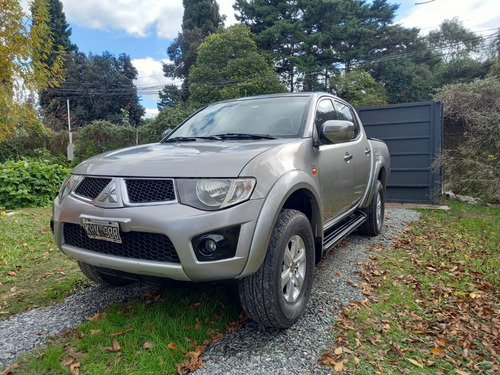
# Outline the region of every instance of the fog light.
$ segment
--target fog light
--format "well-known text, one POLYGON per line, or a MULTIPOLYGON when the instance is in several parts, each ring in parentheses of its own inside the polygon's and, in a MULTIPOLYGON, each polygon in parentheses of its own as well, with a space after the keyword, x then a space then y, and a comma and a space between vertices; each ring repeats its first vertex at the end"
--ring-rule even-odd
POLYGON ((192 246, 198 261, 213 261, 235 257, 235 255, 240 229, 239 225, 238 227, 233 227, 212 231, 198 236, 192 239, 192 246))
POLYGON ((209 238, 204 241, 203 245, 200 249, 200 251, 203 255, 207 256, 211 256, 215 252, 217 248, 217 244, 216 243, 212 238, 209 238))

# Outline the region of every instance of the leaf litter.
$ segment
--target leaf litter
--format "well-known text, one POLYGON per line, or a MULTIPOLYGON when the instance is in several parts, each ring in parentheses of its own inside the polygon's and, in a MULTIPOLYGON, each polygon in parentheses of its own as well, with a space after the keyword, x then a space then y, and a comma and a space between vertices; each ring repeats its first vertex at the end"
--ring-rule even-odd
POLYGON ((473 374, 496 374, 500 372, 500 299, 499 294, 500 276, 491 262, 492 257, 498 258, 498 251, 492 243, 499 243, 497 231, 493 230, 484 237, 473 235, 456 235, 460 227, 460 217, 441 222, 431 217, 417 223, 391 247, 375 246, 361 274, 362 281, 357 283, 366 297, 365 301, 349 303, 342 311, 336 322, 336 346, 325 351, 317 363, 332 366, 335 372, 357 373, 366 371, 383 374, 427 373, 468 375, 473 374))

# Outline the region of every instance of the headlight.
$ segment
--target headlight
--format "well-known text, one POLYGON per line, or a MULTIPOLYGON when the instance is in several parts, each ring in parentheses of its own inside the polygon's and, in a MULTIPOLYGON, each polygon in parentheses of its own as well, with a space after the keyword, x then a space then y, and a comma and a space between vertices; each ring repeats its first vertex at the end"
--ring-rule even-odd
POLYGON ((81 177, 81 176, 74 175, 70 174, 65 180, 61 186, 59 194, 59 198, 62 199, 66 196, 72 191, 79 181, 81 177))
POLYGON ((224 208, 237 204, 249 199, 256 184, 256 180, 252 178, 241 178, 239 179, 209 179, 187 180, 181 179, 177 180, 177 184, 180 196, 180 202, 200 209, 213 210, 224 208))

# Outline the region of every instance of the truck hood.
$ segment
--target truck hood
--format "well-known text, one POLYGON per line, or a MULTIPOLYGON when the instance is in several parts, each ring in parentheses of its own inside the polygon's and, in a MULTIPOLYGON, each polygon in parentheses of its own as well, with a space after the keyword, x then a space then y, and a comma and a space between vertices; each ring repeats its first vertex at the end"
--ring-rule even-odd
POLYGON ((207 142, 203 141, 179 143, 149 144, 107 152, 93 157, 79 164, 71 173, 84 175, 135 177, 237 177, 245 165, 253 158, 261 153, 290 141, 290 139, 275 139, 277 140, 249 141, 225 141, 207 142))

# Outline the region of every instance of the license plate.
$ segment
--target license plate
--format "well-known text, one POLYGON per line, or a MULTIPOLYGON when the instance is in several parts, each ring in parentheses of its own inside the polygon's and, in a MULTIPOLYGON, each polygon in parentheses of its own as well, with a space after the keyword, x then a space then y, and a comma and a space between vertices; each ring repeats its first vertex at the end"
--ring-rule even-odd
POLYGON ((83 218, 83 226, 89 238, 113 242, 116 243, 122 243, 119 227, 119 223, 111 221, 102 221, 83 218))

